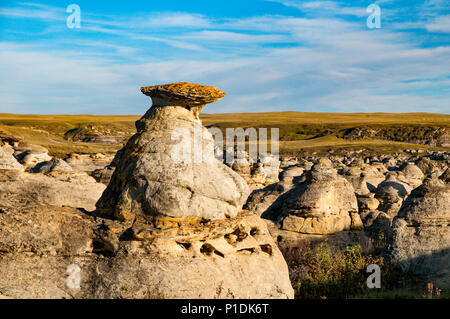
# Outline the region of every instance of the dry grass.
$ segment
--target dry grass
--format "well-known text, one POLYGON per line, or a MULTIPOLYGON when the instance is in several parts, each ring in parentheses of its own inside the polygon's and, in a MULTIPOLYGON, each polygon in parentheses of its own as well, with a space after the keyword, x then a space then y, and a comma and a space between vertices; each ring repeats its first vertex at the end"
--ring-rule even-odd
MULTIPOLYGON (((314 113, 292 112, 276 112, 272 113, 207 114, 201 114, 204 126, 214 126, 224 130, 228 127, 242 127, 269 128, 276 127, 280 129, 280 150, 282 154, 322 153, 332 151, 336 153, 363 149, 368 152, 383 153, 388 153, 400 151, 404 149, 420 149, 443 150, 443 148, 426 146, 389 140, 373 139, 350 140, 342 138, 342 131, 349 128, 365 126, 374 126, 387 128, 400 127, 441 127, 450 128, 450 115, 423 113, 408 113, 404 114, 384 113, 314 113), (320 136, 324 132, 328 133, 324 136, 320 136)), ((76 129, 86 131, 93 127, 100 132, 119 132, 126 136, 131 136, 135 131, 134 122, 141 116, 51 115, 32 115, 0 114, 0 130, 13 135, 21 137, 26 142, 38 144, 48 148, 53 156, 63 157, 72 152, 85 153, 112 153, 118 150, 122 145, 113 145, 67 141, 67 132, 76 129)))

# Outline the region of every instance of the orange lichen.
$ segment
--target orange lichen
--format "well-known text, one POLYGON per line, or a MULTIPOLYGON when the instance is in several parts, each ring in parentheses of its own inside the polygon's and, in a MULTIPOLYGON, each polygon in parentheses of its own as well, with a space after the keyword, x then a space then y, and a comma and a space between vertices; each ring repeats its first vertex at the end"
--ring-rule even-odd
POLYGON ((171 100, 183 100, 187 102, 196 103, 211 103, 220 99, 227 95, 226 93, 215 87, 196 84, 185 82, 180 82, 176 83, 170 84, 151 86, 147 87, 141 87, 141 92, 146 95, 152 97, 159 97, 171 100))

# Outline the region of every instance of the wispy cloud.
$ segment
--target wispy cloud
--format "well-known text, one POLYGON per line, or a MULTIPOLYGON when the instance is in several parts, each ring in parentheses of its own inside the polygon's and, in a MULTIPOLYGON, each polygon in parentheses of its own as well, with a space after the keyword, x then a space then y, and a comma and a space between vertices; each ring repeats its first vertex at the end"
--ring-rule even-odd
POLYGON ((352 15, 360 17, 367 15, 365 7, 359 6, 350 6, 346 5, 344 6, 334 1, 314 1, 292 0, 265 0, 272 2, 278 2, 286 6, 293 7, 298 9, 306 13, 313 13, 316 15, 352 15))
POLYGON ((428 31, 432 32, 449 33, 450 33, 450 15, 447 15, 443 16, 439 16, 429 23, 426 24, 425 27, 428 31))
POLYGON ((139 86, 180 81, 187 81, 215 85, 228 92, 227 98, 208 107, 208 112, 232 112, 292 110, 311 111, 397 111, 401 112, 422 111, 450 113, 449 71, 446 66, 450 58, 450 47, 447 41, 429 43, 426 35, 412 32, 413 27, 433 34, 433 39, 448 36, 448 15, 432 10, 446 4, 439 1, 426 1, 429 14, 420 17, 420 21, 398 20, 387 28, 368 30, 365 25, 365 7, 348 6, 336 1, 276 1, 307 14, 293 15, 265 14, 242 17, 210 17, 203 14, 184 12, 157 12, 117 16, 96 14, 83 11, 82 28, 76 32, 65 28, 65 16, 53 6, 49 8, 25 3, 8 9, 21 11, 0 11, 0 15, 21 19, 28 15, 40 21, 47 21, 43 28, 47 30, 40 40, 15 41, 9 37, 0 42, 0 72, 9 76, 0 78, 0 112, 53 113, 83 113, 142 114, 150 101, 138 92, 139 86), (54 19, 60 19, 57 27, 54 19))

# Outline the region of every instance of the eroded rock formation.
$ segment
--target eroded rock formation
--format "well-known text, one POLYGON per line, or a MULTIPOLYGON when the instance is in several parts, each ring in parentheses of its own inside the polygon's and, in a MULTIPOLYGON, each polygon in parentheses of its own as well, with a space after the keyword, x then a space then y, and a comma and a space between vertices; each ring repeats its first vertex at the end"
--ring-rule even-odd
MULTIPOLYGON (((215 158, 213 152, 203 152, 200 163, 185 157, 180 161, 172 156, 179 140, 173 138, 174 131, 193 135, 197 126, 203 138, 201 145, 204 149, 213 144, 211 135, 199 123, 198 114, 206 104, 223 97, 224 93, 214 88, 185 83, 141 89, 153 98, 153 106, 136 124, 138 133, 131 138, 123 150, 110 183, 97 204, 98 211, 88 213, 69 207, 61 208, 44 206, 6 207, 0 211, 0 294, 7 297, 34 298, 293 298, 293 293, 286 263, 263 220, 251 212, 241 209, 249 192, 248 186, 240 176, 215 158), (82 274, 78 287, 67 285, 68 269, 76 269, 82 274)), ((70 174, 56 171, 48 174, 70 174)))
POLYGON ((282 229, 308 234, 330 234, 346 230, 355 229, 362 229, 362 224, 358 212, 357 200, 352 185, 345 179, 337 174, 329 159, 321 159, 298 183, 294 188, 280 196, 278 200, 280 209, 275 209, 276 206, 270 211, 266 213, 267 217, 278 221, 281 225, 282 229))
POLYGON ((211 219, 220 219, 237 216, 249 193, 248 186, 239 175, 214 157, 213 148, 214 142, 211 135, 198 119, 198 112, 206 105, 202 104, 224 97, 224 93, 215 88, 181 84, 167 87, 159 86, 141 89, 144 93, 152 97, 154 105, 136 124, 138 132, 128 142, 122 151, 122 156, 107 188, 97 204, 97 208, 102 215, 117 218, 124 221, 142 218, 150 220, 155 216, 179 217, 192 216, 211 219), (201 156, 196 159, 194 138, 196 133, 200 137, 201 156), (187 143, 186 154, 179 154, 174 151, 182 143, 187 143), (186 139, 180 142, 178 132, 186 139), (179 88, 184 86, 186 93, 179 88), (183 158, 187 153, 189 158, 183 158), (173 137, 178 135, 178 140, 173 137), (169 90, 173 87, 173 93, 169 90))
POLYGON ((401 269, 414 274, 414 280, 421 282, 433 281, 439 287, 446 288, 450 287, 450 233, 449 226, 450 220, 450 185, 439 179, 429 178, 420 186, 412 191, 411 195, 405 200, 398 214, 393 221, 393 233, 387 249, 387 257, 398 264, 401 269))

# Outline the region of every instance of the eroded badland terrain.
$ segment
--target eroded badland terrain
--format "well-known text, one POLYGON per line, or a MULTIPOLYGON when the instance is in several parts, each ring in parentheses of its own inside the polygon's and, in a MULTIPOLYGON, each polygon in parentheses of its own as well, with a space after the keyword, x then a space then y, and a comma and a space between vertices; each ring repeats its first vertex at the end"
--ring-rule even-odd
POLYGON ((150 88, 142 91, 156 101, 165 100, 164 106, 154 106, 143 116, 43 115, 0 114, 0 297, 11 298, 294 298, 402 297, 415 298, 448 296, 450 253, 450 115, 418 113, 400 114, 344 114, 284 112, 276 113, 200 114, 207 143, 212 140, 207 128, 279 128, 280 158, 269 157, 252 160, 246 152, 237 154, 234 163, 224 163, 214 159, 197 163, 175 163, 170 159, 171 133, 177 127, 190 131, 201 109, 194 107, 220 100, 220 91, 195 87, 196 97, 174 92, 172 87, 150 88), (371 264, 381 265, 383 287, 376 291, 366 288, 367 268, 371 264), (70 264, 81 272, 79 286, 66 284, 70 264))

